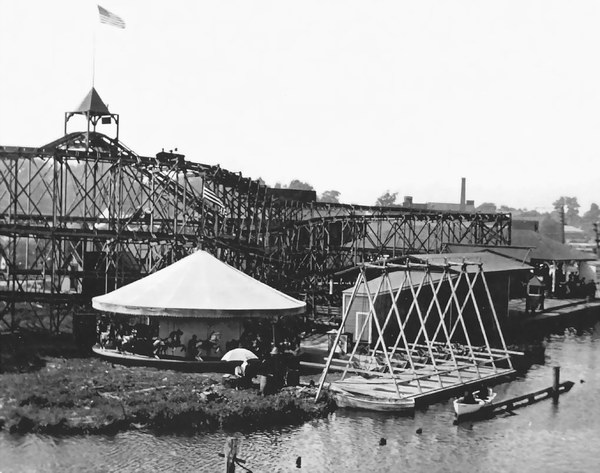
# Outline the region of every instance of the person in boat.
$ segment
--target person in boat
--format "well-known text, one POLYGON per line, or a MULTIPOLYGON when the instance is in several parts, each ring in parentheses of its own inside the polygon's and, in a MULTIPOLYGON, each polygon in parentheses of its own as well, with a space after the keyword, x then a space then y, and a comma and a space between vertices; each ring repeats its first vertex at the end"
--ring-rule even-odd
POLYGON ((491 394, 491 390, 484 383, 479 390, 475 392, 474 396, 477 398, 485 401, 489 398, 491 394))
POLYGON ((464 404, 477 404, 477 401, 473 395, 470 391, 465 391, 463 396, 459 401, 464 404))

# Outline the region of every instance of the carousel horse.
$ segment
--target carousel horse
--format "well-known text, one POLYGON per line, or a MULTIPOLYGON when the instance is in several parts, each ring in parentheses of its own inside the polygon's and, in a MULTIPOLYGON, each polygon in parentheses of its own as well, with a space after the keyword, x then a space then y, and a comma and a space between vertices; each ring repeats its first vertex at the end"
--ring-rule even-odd
POLYGON ((173 351, 178 348, 183 352, 187 351, 185 345, 181 343, 181 336, 183 333, 180 329, 170 332, 169 337, 163 338, 157 338, 153 343, 155 356, 167 354, 167 350, 171 349, 173 351))
POLYGON ((197 343, 197 347, 202 351, 200 352, 206 356, 216 355, 217 356, 221 354, 221 349, 219 343, 219 332, 212 332, 209 337, 209 338, 205 340, 201 340, 197 343))
POLYGON ((104 348, 108 345, 111 338, 110 333, 110 329, 105 330, 107 331, 100 332, 99 337, 99 342, 101 347, 104 348))

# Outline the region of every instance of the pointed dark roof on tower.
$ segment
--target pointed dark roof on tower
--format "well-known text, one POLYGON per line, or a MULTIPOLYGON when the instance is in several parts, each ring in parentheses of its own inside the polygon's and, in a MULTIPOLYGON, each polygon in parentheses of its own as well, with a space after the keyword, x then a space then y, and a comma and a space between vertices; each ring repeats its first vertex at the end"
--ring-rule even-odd
POLYGON ((89 113, 95 115, 110 115, 108 108, 102 100, 99 95, 95 88, 92 88, 80 105, 73 113, 89 113))

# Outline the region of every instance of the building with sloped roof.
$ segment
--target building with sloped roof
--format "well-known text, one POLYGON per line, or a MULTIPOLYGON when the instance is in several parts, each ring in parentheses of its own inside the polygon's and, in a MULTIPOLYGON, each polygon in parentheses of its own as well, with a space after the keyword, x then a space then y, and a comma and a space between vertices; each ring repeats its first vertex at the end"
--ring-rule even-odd
POLYGON ((467 251, 479 252, 484 251, 491 252, 511 258, 516 261, 524 262, 533 266, 544 266, 547 289, 556 288, 556 281, 552 281, 555 268, 560 267, 565 278, 572 272, 577 272, 579 276, 587 281, 599 282, 595 264, 596 255, 576 250, 567 245, 563 244, 532 230, 512 230, 512 246, 496 246, 491 248, 482 246, 453 244, 446 245, 445 251, 452 254, 467 251))
MULTIPOLYGON (((410 260, 415 263, 414 270, 389 272, 389 287, 380 287, 385 277, 379 276, 358 287, 354 300, 351 296, 354 288, 347 289, 343 292, 342 313, 348 313, 345 329, 355 340, 359 335, 364 343, 370 343, 377 338, 376 326, 374 322, 361 333, 361 327, 369 315, 370 299, 372 300, 382 326, 393 305, 393 294, 400 292, 397 303, 400 319, 404 321, 409 313, 415 313, 411 306, 416 299, 423 318, 429 313, 428 319, 422 321, 416 316, 412 315, 403 329, 408 339, 416 339, 423 325, 438 323, 446 305, 450 305, 450 321, 460 310, 467 325, 477 325, 479 317, 487 324, 493 320, 493 309, 501 322, 508 317, 509 300, 513 294, 525 284, 533 267, 526 263, 506 256, 487 251, 482 248, 481 251, 449 254, 428 254, 410 255, 410 260), (442 268, 447 268, 450 264, 454 268, 464 266, 464 271, 471 279, 458 278, 459 270, 454 271, 457 276, 452 282, 443 276, 442 268), (474 277, 482 270, 487 284, 487 290, 482 280, 474 277), (467 302, 470 289, 479 303, 467 302), (493 308, 487 304, 491 297, 493 308), (485 291, 489 291, 489 299, 485 291), (353 301, 349 309, 349 301, 353 301), (434 291, 438 297, 433 297, 434 291)), ((393 340, 398 336, 400 328, 395 318, 391 318, 386 329, 386 336, 393 340)), ((428 327, 428 332, 435 333, 435 327, 428 327)), ((486 327, 493 332, 493 326, 486 327)))

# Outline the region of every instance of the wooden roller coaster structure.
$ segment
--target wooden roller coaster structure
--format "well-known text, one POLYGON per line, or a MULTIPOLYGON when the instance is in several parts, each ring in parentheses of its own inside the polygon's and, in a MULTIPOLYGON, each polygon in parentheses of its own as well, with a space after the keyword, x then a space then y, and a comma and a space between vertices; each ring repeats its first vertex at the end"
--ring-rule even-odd
POLYGON ((305 298, 310 306, 329 304, 331 275, 363 262, 415 253, 440 252, 443 243, 510 245, 511 215, 504 213, 445 212, 399 207, 375 207, 315 202, 315 193, 274 189, 222 167, 189 161, 180 153, 164 150, 151 157, 138 155, 119 141, 119 115, 111 113, 93 88, 77 110, 65 114, 65 136, 41 147, 0 146, 0 330, 14 330, 19 324, 19 314, 23 309, 36 313, 40 306, 50 307, 50 317, 38 318, 44 329, 58 332, 65 315, 87 306, 92 296, 109 291, 163 267, 200 247, 260 280, 293 296, 305 298), (85 131, 67 132, 72 118, 85 121, 85 131), (99 132, 100 127, 112 136, 99 132))

